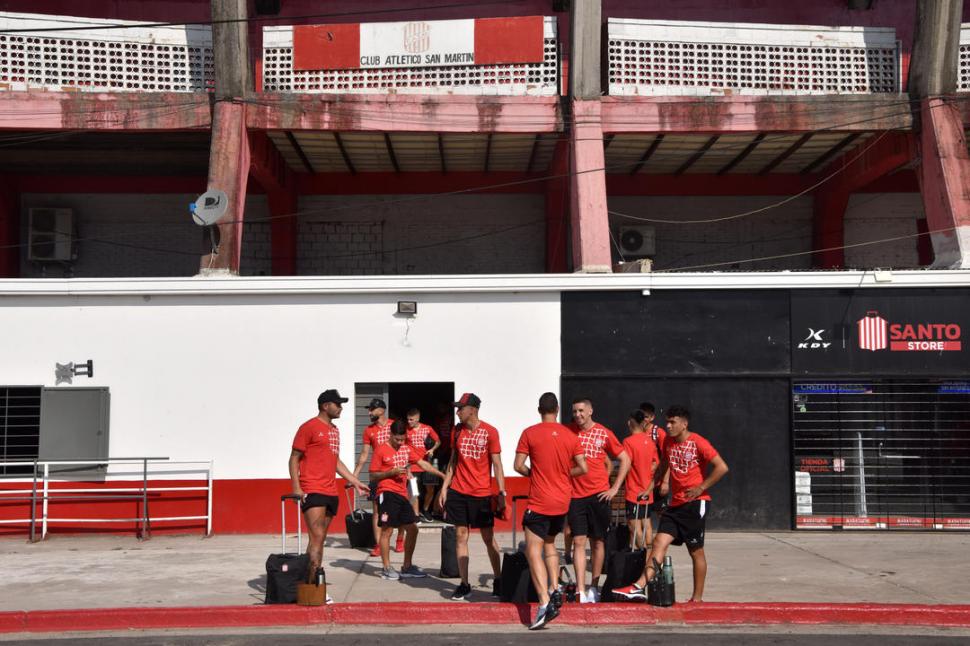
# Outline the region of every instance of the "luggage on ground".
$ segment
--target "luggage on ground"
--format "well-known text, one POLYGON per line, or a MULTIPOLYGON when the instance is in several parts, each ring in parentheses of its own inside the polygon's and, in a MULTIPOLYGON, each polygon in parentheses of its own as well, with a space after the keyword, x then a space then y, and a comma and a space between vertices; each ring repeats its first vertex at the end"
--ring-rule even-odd
POLYGON ((309 560, 307 555, 302 552, 302 536, 300 502, 300 497, 292 494, 281 496, 281 553, 270 555, 266 562, 266 589, 265 604, 284 604, 297 602, 297 584, 307 582, 308 578, 309 560), (297 552, 289 554, 286 550, 286 537, 285 508, 288 500, 295 502, 297 509, 297 552))
POLYGON ((527 496, 521 495, 512 497, 512 548, 513 552, 504 554, 502 563, 500 600, 504 602, 520 603, 537 602, 538 596, 531 581, 529 565, 523 547, 517 543, 516 524, 519 520, 517 512, 517 501, 521 499, 527 499, 527 496))
MULTIPOLYGON (((647 549, 631 550, 629 546, 629 528, 624 527, 627 531, 623 533, 625 543, 614 544, 615 550, 610 554, 609 537, 607 541, 607 554, 605 571, 606 579, 601 592, 601 600, 606 601, 627 601, 624 597, 612 594, 614 589, 628 586, 638 579, 642 574, 646 565, 647 549)), ((615 540, 620 540, 620 532, 615 532, 615 540)), ((640 508, 638 504, 637 508, 638 512, 640 508)))
POLYGON ((351 548, 372 549, 376 544, 373 529, 373 513, 359 508, 356 492, 352 485, 347 485, 348 506, 351 510, 345 517, 346 530, 351 548), (351 490, 354 494, 351 501, 351 490))
POLYGON ((449 525, 441 529, 441 565, 439 575, 442 578, 456 578, 460 577, 456 545, 457 545, 457 531, 454 525, 449 525))

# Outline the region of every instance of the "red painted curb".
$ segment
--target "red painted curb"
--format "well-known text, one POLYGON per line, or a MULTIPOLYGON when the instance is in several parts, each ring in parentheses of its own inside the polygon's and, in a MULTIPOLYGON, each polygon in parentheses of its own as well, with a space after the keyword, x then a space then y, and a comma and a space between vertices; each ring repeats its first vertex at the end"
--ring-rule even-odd
MULTIPOLYGON (((195 628, 270 626, 302 626, 326 624, 371 625, 443 624, 524 625, 530 621, 535 606, 497 603, 475 603, 469 604, 397 602, 393 603, 351 603, 312 608, 292 605, 152 608, 133 608, 0 612, 0 633, 79 631, 100 631, 130 629, 195 628)), ((868 624, 970 627, 970 605, 835 604, 773 603, 706 603, 702 604, 678 604, 670 608, 658 608, 642 604, 566 605, 556 623, 568 625, 599 625, 622 626, 665 624, 751 625, 790 624, 868 624)))

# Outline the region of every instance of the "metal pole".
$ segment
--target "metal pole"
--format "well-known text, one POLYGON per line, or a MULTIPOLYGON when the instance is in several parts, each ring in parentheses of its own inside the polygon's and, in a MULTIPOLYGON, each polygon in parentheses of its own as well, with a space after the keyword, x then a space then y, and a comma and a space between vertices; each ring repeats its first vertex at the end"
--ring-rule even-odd
POLYGON ((147 458, 143 460, 143 485, 142 498, 143 510, 142 533, 141 540, 148 540, 149 536, 148 494, 147 489, 148 484, 147 477, 147 467, 148 461, 147 458))
POLYGON ((29 542, 35 542, 36 530, 36 508, 37 486, 37 460, 34 460, 33 465, 31 498, 30 505, 30 521, 29 542))
POLYGON ((207 522, 206 535, 207 537, 212 535, 212 513, 213 507, 212 503, 213 493, 213 472, 214 460, 209 460, 208 477, 207 504, 207 522))
POLYGON ((41 540, 46 539, 48 520, 48 509, 49 487, 49 463, 44 462, 43 490, 42 521, 42 531, 41 540))

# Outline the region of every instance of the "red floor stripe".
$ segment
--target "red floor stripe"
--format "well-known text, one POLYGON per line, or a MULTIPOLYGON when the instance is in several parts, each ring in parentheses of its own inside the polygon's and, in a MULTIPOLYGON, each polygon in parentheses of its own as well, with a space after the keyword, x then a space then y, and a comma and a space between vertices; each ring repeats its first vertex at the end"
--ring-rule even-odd
MULTIPOLYGON (((134 608, 0 612, 0 633, 180 628, 270 626, 301 626, 321 624, 392 625, 417 624, 526 624, 534 611, 534 606, 493 603, 351 603, 312 608, 293 605, 153 608, 134 608)), ((697 624, 720 625, 751 624, 873 624, 970 627, 970 605, 836 604, 774 603, 705 603, 696 605, 679 604, 669 608, 658 608, 641 604, 566 605, 556 623, 571 625, 608 625, 697 624)))

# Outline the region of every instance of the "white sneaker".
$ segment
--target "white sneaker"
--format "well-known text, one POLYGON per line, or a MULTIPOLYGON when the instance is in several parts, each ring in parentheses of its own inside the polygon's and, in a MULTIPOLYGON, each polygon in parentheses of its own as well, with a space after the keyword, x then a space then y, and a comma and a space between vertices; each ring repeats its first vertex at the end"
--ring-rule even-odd
POLYGON ((334 599, 330 596, 332 595, 327 594, 326 597, 325 603, 328 605, 332 604, 334 603, 334 599))
POLYGON ((584 604, 589 603, 593 603, 594 601, 592 598, 591 594, 588 594, 587 591, 580 591, 578 595, 579 599, 579 603, 584 604))
POLYGON ((589 602, 594 603, 600 603, 600 591, 598 587, 594 586, 587 589, 587 595, 589 602))

